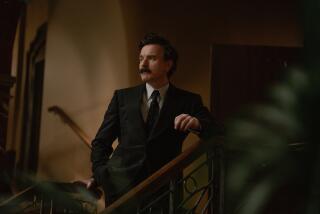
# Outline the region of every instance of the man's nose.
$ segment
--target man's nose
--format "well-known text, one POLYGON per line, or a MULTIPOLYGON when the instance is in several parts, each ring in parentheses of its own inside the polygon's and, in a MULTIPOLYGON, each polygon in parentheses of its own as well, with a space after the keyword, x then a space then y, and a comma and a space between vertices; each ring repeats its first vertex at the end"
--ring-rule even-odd
POLYGON ((148 60, 146 59, 142 59, 142 61, 140 63, 142 67, 146 67, 148 64, 148 60))

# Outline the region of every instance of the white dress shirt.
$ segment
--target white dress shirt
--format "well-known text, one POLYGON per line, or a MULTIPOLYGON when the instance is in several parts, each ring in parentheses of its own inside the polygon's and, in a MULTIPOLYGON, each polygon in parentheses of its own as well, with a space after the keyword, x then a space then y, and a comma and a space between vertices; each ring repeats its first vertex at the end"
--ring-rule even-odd
POLYGON ((160 94, 159 98, 158 96, 159 110, 162 108, 167 91, 169 87, 169 83, 166 85, 158 89, 154 89, 152 86, 147 83, 146 84, 146 89, 142 99, 141 112, 142 112, 143 120, 146 122, 147 117, 150 106, 152 101, 151 97, 152 93, 154 90, 158 90, 160 94))

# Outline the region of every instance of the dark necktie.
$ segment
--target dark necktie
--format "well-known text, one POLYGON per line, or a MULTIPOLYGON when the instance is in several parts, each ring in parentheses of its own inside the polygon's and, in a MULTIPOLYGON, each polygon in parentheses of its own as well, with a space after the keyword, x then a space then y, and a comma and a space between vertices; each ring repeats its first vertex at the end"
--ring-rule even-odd
POLYGON ((159 107, 158 98, 160 94, 158 90, 154 90, 151 96, 152 101, 151 102, 146 122, 147 133, 148 137, 154 127, 155 124, 159 115, 159 107))

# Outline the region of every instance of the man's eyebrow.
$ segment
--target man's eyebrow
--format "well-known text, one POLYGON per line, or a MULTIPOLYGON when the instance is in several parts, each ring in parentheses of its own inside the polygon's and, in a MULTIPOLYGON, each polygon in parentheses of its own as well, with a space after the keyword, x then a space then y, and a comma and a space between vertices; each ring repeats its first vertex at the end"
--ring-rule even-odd
POLYGON ((140 54, 140 57, 157 57, 157 54, 145 54, 147 55, 140 54))

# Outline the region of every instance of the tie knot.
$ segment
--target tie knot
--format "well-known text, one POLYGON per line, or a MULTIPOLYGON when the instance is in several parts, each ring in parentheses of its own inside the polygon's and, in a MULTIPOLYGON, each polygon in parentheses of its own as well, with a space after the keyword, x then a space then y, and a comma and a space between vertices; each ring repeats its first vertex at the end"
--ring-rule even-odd
POLYGON ((158 98, 160 94, 158 90, 154 90, 152 93, 150 98, 153 100, 158 98))

